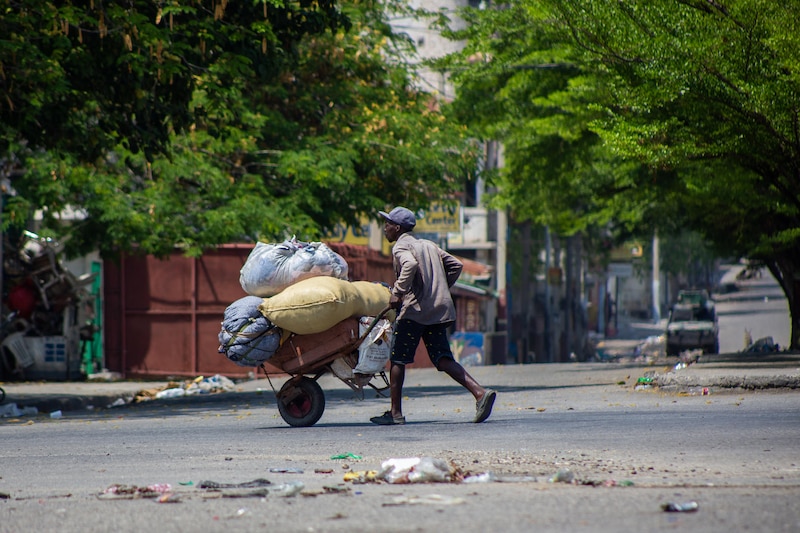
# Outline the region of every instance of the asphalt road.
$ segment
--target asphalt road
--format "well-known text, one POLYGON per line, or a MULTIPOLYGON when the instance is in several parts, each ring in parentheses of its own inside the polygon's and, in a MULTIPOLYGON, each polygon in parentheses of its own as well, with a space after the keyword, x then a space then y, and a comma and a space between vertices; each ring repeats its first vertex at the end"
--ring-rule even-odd
MULTIPOLYGON (((290 428, 279 416, 272 393, 264 381, 246 383, 243 392, 145 403, 112 409, 66 411, 59 420, 43 416, 0 419, 0 532, 195 532, 279 530, 283 532, 422 531, 674 531, 800 531, 800 394, 797 389, 731 390, 712 388, 706 396, 686 387, 636 390, 637 380, 647 369, 664 373, 670 368, 625 364, 588 363, 483 367, 469 369, 482 382, 500 392, 492 417, 484 424, 471 424, 475 404, 470 396, 442 374, 429 369, 408 371, 405 427, 377 427, 367 421, 388 407, 388 400, 371 396, 360 402, 337 379, 322 377, 328 407, 319 423, 311 428, 290 428), (378 470, 387 459, 431 456, 449 462, 465 475, 477 475, 483 482, 398 484, 345 482, 345 474, 378 470), (118 500, 108 489, 121 484, 130 489, 169 488, 168 502, 157 503, 154 496, 118 500), (200 489, 202 481, 235 484, 266 478, 271 485, 255 488, 200 489), (697 503, 695 512, 664 512, 663 504, 697 503), (301 494, 283 498, 278 493, 298 487, 303 486, 301 494), (560 472, 573 482, 550 482, 560 472)), ((784 301, 761 297, 719 302, 721 336, 733 352, 740 349, 745 327, 754 338, 767 333, 780 342, 787 315, 784 301)), ((775 364, 736 363, 735 359, 711 371, 756 374, 765 368, 773 374, 775 364)), ((778 373, 796 375, 795 359, 787 357, 778 373)), ((700 364, 683 370, 687 377, 709 374, 700 364)))
POLYGON ((407 426, 377 427, 366 421, 386 408, 388 400, 375 398, 358 401, 334 379, 322 378, 328 405, 321 421, 311 428, 290 428, 278 415, 271 393, 236 394, 236 405, 222 395, 189 402, 163 402, 102 411, 70 413, 62 419, 5 420, 0 423, 3 456, 0 474, 0 531, 154 531, 354 531, 373 528, 383 531, 613 531, 643 529, 660 531, 689 528, 693 531, 797 531, 800 527, 800 465, 796 444, 800 438, 800 394, 794 392, 729 393, 697 396, 634 390, 636 367, 590 364, 474 368, 475 377, 500 391, 494 414, 485 424, 471 424, 475 402, 445 376, 429 370, 409 371, 406 406, 407 426), (500 480, 481 483, 359 484, 343 481, 346 472, 377 470, 386 459, 428 456, 449 460, 467 474, 490 474, 500 480), (300 496, 231 497, 237 490, 212 492, 198 488, 201 482, 240 483, 266 477, 274 487, 299 480, 305 486, 300 496), (115 484, 139 487, 169 483, 175 503, 157 503, 152 499, 99 499, 101 493, 115 484), (699 510, 689 513, 664 513, 662 504, 696 502, 699 510), (569 469, 575 483, 549 482, 562 469, 569 469), (330 459, 337 454, 355 454, 362 458, 330 459))

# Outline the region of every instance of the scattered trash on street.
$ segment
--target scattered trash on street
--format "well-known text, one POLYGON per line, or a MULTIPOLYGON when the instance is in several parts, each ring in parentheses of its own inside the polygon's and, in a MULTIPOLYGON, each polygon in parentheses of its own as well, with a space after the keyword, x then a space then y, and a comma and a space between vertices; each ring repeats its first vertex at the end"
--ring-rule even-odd
POLYGON ((443 460, 430 457, 415 457, 411 458, 388 459, 381 464, 381 468, 376 477, 393 484, 428 482, 453 482, 460 478, 457 474, 457 470, 454 466, 443 460))

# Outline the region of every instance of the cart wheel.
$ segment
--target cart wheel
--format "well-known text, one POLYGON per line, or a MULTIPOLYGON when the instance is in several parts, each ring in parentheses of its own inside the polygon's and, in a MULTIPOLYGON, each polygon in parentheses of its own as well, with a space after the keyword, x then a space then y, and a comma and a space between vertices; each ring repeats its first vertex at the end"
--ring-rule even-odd
POLYGON ((296 427, 306 427, 314 425, 321 417, 325 408, 325 399, 323 391, 316 381, 307 377, 301 377, 297 379, 292 379, 286 382, 278 393, 278 409, 281 416, 289 425, 296 427))

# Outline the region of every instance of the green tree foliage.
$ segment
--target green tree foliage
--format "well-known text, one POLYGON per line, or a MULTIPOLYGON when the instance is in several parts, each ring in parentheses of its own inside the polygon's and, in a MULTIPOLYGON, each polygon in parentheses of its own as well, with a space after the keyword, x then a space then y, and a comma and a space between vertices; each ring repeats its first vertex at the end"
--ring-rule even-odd
POLYGON ((450 195, 475 162, 476 152, 463 127, 454 127, 432 99, 412 88, 412 73, 397 55, 408 44, 391 33, 383 4, 369 1, 283 1, 103 2, 60 4, 31 0, 2 3, 0 54, 0 163, 19 194, 5 205, 5 224, 25 224, 33 208, 43 208, 46 226, 67 237, 71 254, 97 249, 107 256, 133 248, 163 256, 179 245, 191 255, 218 244, 245 239, 315 238, 340 221, 351 222, 392 202, 423 206, 432 198, 450 195), (83 211, 86 217, 65 227, 56 219, 67 205, 83 211))
POLYGON ((600 2, 588 0, 522 0, 491 10, 470 12, 470 27, 456 36, 470 39, 466 59, 450 65, 459 70, 463 109, 469 109, 482 96, 478 109, 493 114, 479 123, 485 133, 505 141, 510 168, 500 184, 507 186, 504 200, 522 215, 553 223, 562 219, 576 226, 605 217, 633 228, 659 227, 662 234, 683 228, 696 231, 719 250, 764 261, 782 285, 789 300, 793 323, 792 346, 800 347, 800 303, 797 299, 800 275, 800 62, 800 3, 762 0, 636 0, 629 2, 600 2), (497 127, 487 125, 496 118, 497 127))

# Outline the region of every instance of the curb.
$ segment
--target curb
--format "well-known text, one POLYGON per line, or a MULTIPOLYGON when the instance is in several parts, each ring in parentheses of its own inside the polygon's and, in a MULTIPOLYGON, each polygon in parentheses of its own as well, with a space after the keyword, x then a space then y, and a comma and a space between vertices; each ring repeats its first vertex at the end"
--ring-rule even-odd
POLYGON ((750 376, 709 376, 705 377, 699 376, 679 376, 675 374, 669 373, 667 374, 657 374, 653 376, 653 384, 664 390, 696 388, 734 389, 755 390, 780 389, 800 389, 800 375, 750 376))

